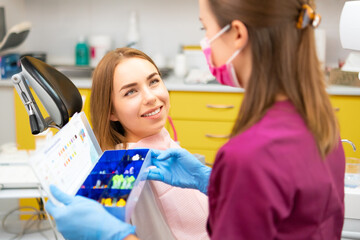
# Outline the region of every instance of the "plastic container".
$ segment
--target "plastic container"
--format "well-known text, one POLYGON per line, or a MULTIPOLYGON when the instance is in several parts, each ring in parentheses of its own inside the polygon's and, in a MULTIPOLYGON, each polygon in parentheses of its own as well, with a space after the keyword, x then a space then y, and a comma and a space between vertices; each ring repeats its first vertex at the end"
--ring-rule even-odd
POLYGON ((13 75, 18 73, 21 72, 20 62, 19 59, 20 55, 18 54, 12 53, 11 53, 1 56, 0 57, 0 79, 7 79, 12 77, 13 75))
POLYGON ((360 186, 360 159, 356 158, 347 158, 346 160, 345 179, 344 184, 345 182, 345 187, 354 188, 356 188, 360 186))
POLYGON ((75 64, 79 66, 88 66, 89 64, 89 48, 83 36, 82 35, 79 39, 78 43, 76 44, 75 53, 75 64))
POLYGON ((90 66, 95 68, 97 65, 107 52, 111 50, 112 46, 112 41, 110 36, 102 35, 94 35, 96 36, 92 36, 89 38, 90 52, 90 66))
POLYGON ((128 222, 138 199, 145 181, 144 177, 148 175, 143 173, 145 172, 150 163, 150 156, 148 155, 149 149, 132 149, 130 150, 115 150, 105 151, 88 176, 83 183, 76 195, 80 195, 97 201, 104 205, 106 210, 121 220, 128 222), (121 180, 116 178, 121 176, 121 180), (123 205, 118 204, 122 201, 123 205))
POLYGON ((180 78, 184 78, 186 76, 187 72, 187 63, 185 54, 181 53, 180 53, 176 55, 175 59, 174 72, 176 77, 180 78))

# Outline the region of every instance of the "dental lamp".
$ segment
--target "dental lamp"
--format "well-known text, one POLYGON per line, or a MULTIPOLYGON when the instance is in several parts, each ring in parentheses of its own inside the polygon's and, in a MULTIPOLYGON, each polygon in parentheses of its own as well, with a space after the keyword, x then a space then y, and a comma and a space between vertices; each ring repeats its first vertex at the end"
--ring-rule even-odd
POLYGON ((6 32, 5 17, 5 11, 4 7, 0 7, 0 52, 8 49, 17 47, 18 46, 25 41, 30 31, 31 27, 31 23, 27 21, 17 24, 11 28, 8 32, 6 32))
MULTIPOLYGON (((340 40, 343 48, 346 49, 355 50, 360 51, 360 1, 347 1, 344 5, 341 15, 340 20, 340 40)), ((352 59, 358 63, 359 63, 359 66, 355 66, 360 68, 360 54, 356 53, 352 59)), ((360 80, 360 72, 358 77, 360 80)))
POLYGON ((47 128, 52 127, 59 129, 66 124, 71 116, 82 109, 82 98, 76 86, 64 75, 56 69, 37 59, 29 56, 24 56, 20 61, 22 70, 20 73, 13 75, 11 79, 17 92, 23 103, 29 116, 31 130, 34 135, 45 131, 47 128), (49 115, 49 117, 44 118, 30 90, 31 86, 49 115))

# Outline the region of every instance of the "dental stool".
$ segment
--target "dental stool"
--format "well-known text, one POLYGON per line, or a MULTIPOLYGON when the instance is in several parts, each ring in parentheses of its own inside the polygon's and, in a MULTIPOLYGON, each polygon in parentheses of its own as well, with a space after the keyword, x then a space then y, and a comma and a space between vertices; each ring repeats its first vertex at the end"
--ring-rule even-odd
POLYGON ((37 134, 42 132, 51 127, 59 129, 64 126, 75 113, 81 111, 82 107, 82 98, 76 86, 63 74, 51 66, 35 58, 28 56, 24 56, 20 61, 22 70, 20 73, 13 75, 11 79, 24 105, 29 116, 32 134, 37 134), (29 87, 33 89, 48 113, 49 117, 44 118, 40 111, 29 87))

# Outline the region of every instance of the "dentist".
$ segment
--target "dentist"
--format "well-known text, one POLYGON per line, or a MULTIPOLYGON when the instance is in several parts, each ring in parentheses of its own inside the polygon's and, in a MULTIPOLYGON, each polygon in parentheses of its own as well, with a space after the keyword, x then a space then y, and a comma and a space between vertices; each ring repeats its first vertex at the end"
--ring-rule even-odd
MULTIPOLYGON (((339 135, 336 118, 325 88, 325 80, 316 53, 314 38, 314 30, 320 22, 320 16, 314 12, 312 0, 199 0, 200 19, 204 27, 206 38, 200 42, 212 73, 221 84, 237 87, 242 87, 246 90, 240 110, 229 141, 218 151, 213 169, 200 164, 190 153, 181 149, 172 149, 152 152, 152 161, 156 168, 150 170, 149 179, 162 181, 175 186, 198 189, 209 197, 209 214, 207 228, 210 239, 340 239, 344 216, 344 178, 345 158, 339 135)), ((55 219, 59 230, 68 239, 136 239, 134 227, 112 217, 97 202, 79 197, 70 197, 53 187, 52 194, 66 205, 58 208, 50 202, 45 207, 55 219)))

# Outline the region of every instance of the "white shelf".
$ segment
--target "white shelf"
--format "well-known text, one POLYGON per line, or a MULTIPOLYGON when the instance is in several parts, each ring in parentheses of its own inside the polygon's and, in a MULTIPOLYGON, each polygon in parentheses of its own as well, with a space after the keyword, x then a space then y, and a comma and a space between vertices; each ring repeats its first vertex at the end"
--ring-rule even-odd
MULTIPOLYGON (((32 189, 28 188, 30 189, 1 189, 0 192, 0 199, 10 199, 29 198, 40 198, 41 196, 39 189, 32 189)), ((45 197, 47 196, 45 192, 43 190, 42 192, 43 196, 45 197)))

